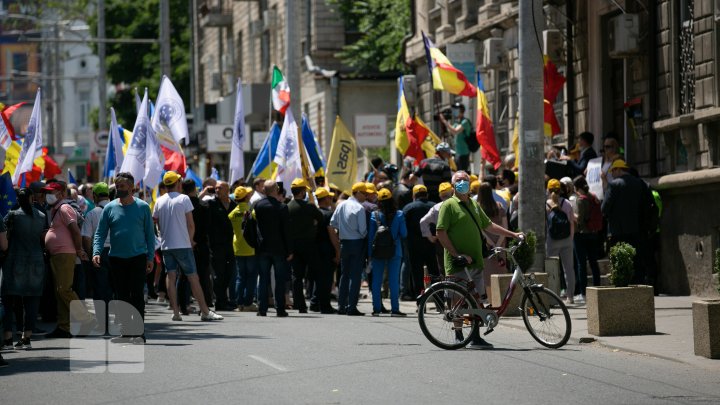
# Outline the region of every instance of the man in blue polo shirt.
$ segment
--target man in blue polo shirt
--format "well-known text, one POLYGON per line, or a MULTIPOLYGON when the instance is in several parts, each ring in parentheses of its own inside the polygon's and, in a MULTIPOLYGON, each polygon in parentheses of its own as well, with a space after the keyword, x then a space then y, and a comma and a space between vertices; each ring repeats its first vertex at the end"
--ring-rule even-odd
POLYGON ((132 305, 140 317, 121 308, 116 314, 122 324, 122 336, 111 340, 115 343, 145 344, 144 325, 144 316, 145 312, 144 291, 145 277, 153 268, 155 245, 155 236, 151 212, 148 204, 132 195, 135 179, 129 172, 117 173, 115 178, 116 194, 117 198, 105 206, 97 229, 94 236, 92 261, 95 267, 100 267, 100 257, 106 237, 109 233, 110 243, 109 259, 111 277, 118 299, 132 305))

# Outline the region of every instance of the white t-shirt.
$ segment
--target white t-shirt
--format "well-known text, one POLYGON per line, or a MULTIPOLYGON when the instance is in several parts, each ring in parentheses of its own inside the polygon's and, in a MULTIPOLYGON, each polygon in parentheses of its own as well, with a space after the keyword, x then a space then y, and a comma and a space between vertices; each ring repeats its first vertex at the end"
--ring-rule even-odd
POLYGON ((153 218, 158 220, 161 236, 161 250, 190 248, 192 247, 189 237, 187 225, 186 214, 193 211, 193 206, 191 200, 187 195, 176 192, 169 192, 158 199, 155 204, 153 214, 153 218))
MULTIPOLYGON (((103 200, 92 210, 87 213, 81 231, 81 236, 91 238, 89 239, 94 240, 94 236, 100 221, 104 207, 109 203, 109 200, 103 200)), ((104 247, 110 247, 110 240, 108 235, 105 240, 104 247)))

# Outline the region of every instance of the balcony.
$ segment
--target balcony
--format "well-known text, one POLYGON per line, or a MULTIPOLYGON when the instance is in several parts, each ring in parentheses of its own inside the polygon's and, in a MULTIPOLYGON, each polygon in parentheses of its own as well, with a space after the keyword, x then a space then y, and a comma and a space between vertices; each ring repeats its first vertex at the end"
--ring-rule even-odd
POLYGON ((199 8, 200 24, 202 28, 215 27, 231 27, 233 20, 232 9, 219 6, 211 6, 206 2, 201 4, 199 8))

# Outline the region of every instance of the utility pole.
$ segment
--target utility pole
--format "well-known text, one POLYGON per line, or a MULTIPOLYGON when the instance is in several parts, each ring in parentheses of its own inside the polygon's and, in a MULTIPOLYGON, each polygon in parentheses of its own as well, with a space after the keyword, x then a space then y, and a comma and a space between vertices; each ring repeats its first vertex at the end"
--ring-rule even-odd
POLYGON ((101 131, 107 128, 107 116, 106 105, 107 97, 106 74, 106 45, 103 41, 105 38, 105 0, 98 0, 98 7, 97 36, 100 40, 98 44, 99 68, 98 81, 99 107, 98 119, 99 121, 98 130, 101 131))
POLYGON ((160 0, 160 37, 161 59, 161 74, 170 77, 171 66, 170 47, 170 20, 169 22, 170 15, 169 0, 160 0))
POLYGON ((520 74, 519 93, 520 105, 519 140, 520 144, 519 225, 524 232, 533 231, 537 234, 537 245, 534 266, 535 270, 544 266, 545 238, 544 148, 543 129, 543 61, 539 41, 539 34, 535 29, 542 29, 544 22, 542 11, 542 0, 524 0, 519 2, 519 50, 520 74))
MULTIPOLYGON (((52 80, 53 94, 53 106, 54 132, 51 136, 52 141, 51 144, 54 148, 54 153, 63 152, 63 137, 62 112, 60 106, 62 102, 62 89, 61 80, 52 80)), ((54 76, 61 76, 60 60, 61 58, 60 51, 60 42, 55 42, 53 49, 53 63, 52 72, 54 76)), ((54 26, 54 34, 55 38, 59 38, 59 31, 58 22, 56 22, 54 26)))

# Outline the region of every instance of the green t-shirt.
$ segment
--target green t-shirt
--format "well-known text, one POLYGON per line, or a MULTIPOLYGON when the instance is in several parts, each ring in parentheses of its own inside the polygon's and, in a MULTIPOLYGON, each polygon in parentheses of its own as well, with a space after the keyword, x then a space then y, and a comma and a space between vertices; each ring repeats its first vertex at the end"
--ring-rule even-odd
MULTIPOLYGON (((467 210, 459 205, 462 203, 458 197, 454 196, 444 202, 441 206, 439 213, 436 229, 446 231, 453 245, 459 254, 464 254, 472 257, 473 262, 471 268, 483 270, 482 241, 482 237, 476 223, 483 229, 487 228, 491 224, 491 220, 487 216, 476 201, 471 198, 465 205, 475 218, 474 222, 470 216, 467 210)), ((452 274, 464 269, 453 267, 452 262, 452 258, 449 252, 445 250, 444 262, 446 274, 452 274)))
MULTIPOLYGON (((470 121, 468 119, 463 117, 460 123, 464 130, 455 135, 455 151, 457 155, 469 155, 470 153, 466 140, 468 136, 472 136, 473 132, 470 121)), ((456 120, 454 123, 455 124, 459 123, 456 120)))

